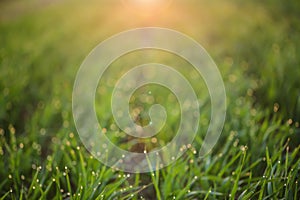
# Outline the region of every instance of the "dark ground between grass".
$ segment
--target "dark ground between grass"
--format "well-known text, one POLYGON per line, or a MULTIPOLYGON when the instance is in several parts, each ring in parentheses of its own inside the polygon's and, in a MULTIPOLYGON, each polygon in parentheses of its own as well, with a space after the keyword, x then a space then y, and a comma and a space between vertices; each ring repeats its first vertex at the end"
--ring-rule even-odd
MULTIPOLYGON (((7 199, 299 199, 300 141, 300 48, 299 1, 294 0, 284 1, 275 0, 245 2, 237 0, 225 1, 214 1, 176 0, 167 11, 148 16, 125 8, 119 1, 89 1, 88 3, 79 1, 33 1, 0 1, 0 145, 0 199, 7 199), (175 29, 190 36, 203 45, 218 65, 224 80, 227 93, 227 118, 221 137, 212 152, 204 158, 199 158, 198 153, 210 114, 208 94, 203 95, 200 126, 203 127, 187 152, 175 163, 161 170, 152 173, 138 174, 127 174, 107 167, 100 163, 87 152, 80 141, 72 117, 72 89, 77 70, 85 57, 97 44, 112 35, 125 30, 146 26, 155 26, 175 29)), ((95 104, 99 120, 105 127, 115 143, 120 142, 112 134, 126 135, 114 128, 114 121, 105 107, 109 100, 95 104)), ((170 60, 168 56, 149 52, 151 56, 167 60, 176 67, 182 69, 182 73, 189 73, 188 67, 176 60, 170 60)), ((171 117, 169 126, 164 131, 171 136, 177 127, 176 117, 171 117)), ((115 69, 127 62, 128 66, 137 60, 133 57, 114 63, 115 69)), ((193 84, 198 92, 203 90, 196 78, 193 84)), ((165 102, 167 110, 176 107, 176 103, 165 102)), ((118 70, 113 70, 110 74, 116 74, 112 79, 118 77, 118 70)), ((143 94, 148 88, 142 88, 137 94, 143 94)), ((169 138, 162 138, 161 146, 169 138)), ((144 142, 151 147, 151 142, 144 142)), ((96 98, 102 97, 100 92, 96 98)), ((162 97, 168 94, 164 91, 162 97)))

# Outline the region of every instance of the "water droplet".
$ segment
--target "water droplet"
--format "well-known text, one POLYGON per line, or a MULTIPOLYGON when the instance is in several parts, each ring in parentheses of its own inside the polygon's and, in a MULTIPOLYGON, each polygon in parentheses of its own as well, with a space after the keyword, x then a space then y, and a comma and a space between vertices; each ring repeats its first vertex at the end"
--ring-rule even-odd
POLYGON ((155 137, 151 139, 152 144, 153 143, 157 143, 157 138, 155 137))

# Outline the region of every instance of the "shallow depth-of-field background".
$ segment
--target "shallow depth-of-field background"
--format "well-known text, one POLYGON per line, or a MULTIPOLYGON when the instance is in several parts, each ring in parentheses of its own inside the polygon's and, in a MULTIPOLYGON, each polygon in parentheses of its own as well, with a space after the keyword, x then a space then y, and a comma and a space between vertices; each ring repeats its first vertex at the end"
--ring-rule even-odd
POLYGON ((300 143, 300 11, 300 2, 296 0, 281 1, 277 0, 251 1, 232 0, 228 1, 174 0, 170 7, 159 10, 139 10, 123 4, 121 0, 63 1, 31 0, 1 0, 0 5, 0 199, 179 199, 299 199, 300 143), (175 163, 161 170, 146 174, 127 174, 107 167, 100 163, 87 152, 80 141, 72 117, 72 89, 77 70, 85 57, 93 48, 108 37, 125 30, 147 26, 155 26, 173 29, 187 34, 202 45, 215 61, 223 77, 227 94, 227 117, 223 132, 216 146, 210 154, 203 158, 198 158, 198 151, 210 119, 210 101, 201 76, 195 75, 188 64, 179 59, 164 52, 147 51, 146 56, 141 52, 136 52, 114 62, 96 96, 96 108, 99 121, 103 126, 108 137, 122 148, 132 151, 140 152, 162 146, 170 140, 178 127, 178 104, 174 95, 165 89, 150 84, 137 90, 130 106, 137 118, 136 122, 143 125, 149 123, 147 111, 151 103, 158 102, 165 106, 169 116, 167 125, 157 137, 142 141, 128 137, 116 127, 110 112, 110 95, 113 84, 130 67, 148 61, 165 62, 189 77, 192 84, 200 99, 201 109, 200 130, 193 144, 187 146, 188 151, 175 163))

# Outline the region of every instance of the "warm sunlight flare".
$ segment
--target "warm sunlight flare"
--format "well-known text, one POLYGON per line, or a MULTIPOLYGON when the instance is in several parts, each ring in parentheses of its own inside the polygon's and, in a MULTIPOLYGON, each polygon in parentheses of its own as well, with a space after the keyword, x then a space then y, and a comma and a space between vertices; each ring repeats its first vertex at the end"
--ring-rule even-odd
POLYGON ((168 8, 172 0, 122 0, 123 4, 127 7, 133 10, 137 13, 143 15, 154 15, 165 10, 167 8, 168 8))
POLYGON ((107 200, 112 199, 153 200, 242 199, 275 199, 300 200, 300 0, 254 0, 250 1, 234 0, 67 0, 0 0, 0 200, 29 200, 52 199, 71 200, 90 199, 107 200))

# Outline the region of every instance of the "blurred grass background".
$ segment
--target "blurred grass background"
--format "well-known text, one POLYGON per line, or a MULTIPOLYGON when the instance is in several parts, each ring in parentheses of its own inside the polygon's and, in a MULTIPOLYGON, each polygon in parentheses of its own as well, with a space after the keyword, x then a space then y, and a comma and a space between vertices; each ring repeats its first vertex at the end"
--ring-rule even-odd
MULTIPOLYGON (((297 199, 299 191, 298 185, 299 169, 300 74, 300 34, 299 15, 300 3, 296 0, 272 0, 246 2, 238 0, 218 1, 174 0, 171 6, 165 9, 153 11, 130 9, 117 0, 109 1, 49 1, 43 0, 13 1, 1 0, 0 5, 0 136, 0 197, 11 199, 47 199, 52 198, 97 199, 173 199, 261 199, 274 198, 297 199), (125 30, 147 26, 156 26, 174 29, 190 36, 203 45, 219 67, 224 80, 227 92, 228 109, 226 122, 222 136, 211 154, 201 160, 194 153, 202 143, 201 134, 205 133, 209 117, 209 100, 204 93, 200 121, 203 128, 185 156, 176 163, 158 172, 138 175, 121 173, 105 167, 86 152, 78 138, 73 121, 71 107, 71 97, 73 84, 78 68, 85 57, 95 46, 108 37, 125 30)), ((115 128, 104 102, 98 101, 97 110, 100 122, 106 124, 107 133, 117 133, 120 137, 125 135, 115 128)), ((190 67, 177 59, 160 54, 159 59, 167 61, 188 75, 190 67)), ((139 63, 139 54, 117 62, 113 64, 127 69, 131 63, 139 63)), ((199 94, 203 89, 201 77, 195 76, 192 82, 199 94)), ((163 131, 171 134, 177 127, 176 116, 170 119, 172 124, 163 131)), ((145 61, 159 55, 151 52, 145 61)), ((149 88, 142 88, 136 95, 145 93, 149 88)), ((166 109, 172 109, 175 104, 169 102, 166 109)), ((118 78, 117 70, 110 73, 118 78)), ((144 116, 145 124, 148 116, 144 116)))

